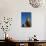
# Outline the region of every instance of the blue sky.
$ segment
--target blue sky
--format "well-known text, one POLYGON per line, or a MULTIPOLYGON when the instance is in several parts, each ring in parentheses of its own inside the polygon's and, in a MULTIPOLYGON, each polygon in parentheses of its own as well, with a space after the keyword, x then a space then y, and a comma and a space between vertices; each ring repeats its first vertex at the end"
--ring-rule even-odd
POLYGON ((29 16, 30 18, 30 20, 32 20, 32 16, 31 12, 21 12, 21 23, 24 24, 26 20, 26 17, 29 16))

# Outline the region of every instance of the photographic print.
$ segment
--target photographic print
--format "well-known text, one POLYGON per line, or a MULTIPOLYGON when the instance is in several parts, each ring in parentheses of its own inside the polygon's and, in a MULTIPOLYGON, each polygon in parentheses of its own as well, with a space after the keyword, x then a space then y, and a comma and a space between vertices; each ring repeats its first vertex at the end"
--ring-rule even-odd
POLYGON ((21 12, 21 26, 24 27, 31 27, 32 26, 31 22, 32 24, 32 17, 31 12, 21 12))

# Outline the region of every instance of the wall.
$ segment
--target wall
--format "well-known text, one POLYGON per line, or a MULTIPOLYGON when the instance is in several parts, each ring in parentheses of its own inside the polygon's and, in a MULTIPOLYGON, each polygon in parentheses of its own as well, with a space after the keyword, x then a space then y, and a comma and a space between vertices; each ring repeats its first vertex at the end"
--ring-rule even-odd
MULTIPOLYGON (((10 31, 8 31, 8 33, 10 36, 11 37, 12 37, 17 40, 28 40, 30 36, 31 37, 35 34, 36 34, 38 39, 40 40, 44 40, 45 38, 45 34, 44 36, 45 30, 44 31, 45 27, 44 29, 45 25, 45 18, 46 12, 45 14, 46 10, 45 8, 35 8, 31 7, 28 0, 0 0, 0 17, 6 16, 7 17, 13 17, 13 20, 12 25, 10 29, 10 31), (22 28, 21 25, 21 13, 22 11, 26 12, 24 11, 28 12, 26 11, 32 12, 32 27, 30 28, 22 28)), ((0 39, 4 39, 4 37, 0 36, 0 39)), ((2 32, 4 34, 1 30, 0 35, 2 35, 2 32)))
POLYGON ((45 29, 44 33, 44 37, 46 40, 46 14, 45 16, 45 22, 44 27, 45 25, 44 31, 45 29))

